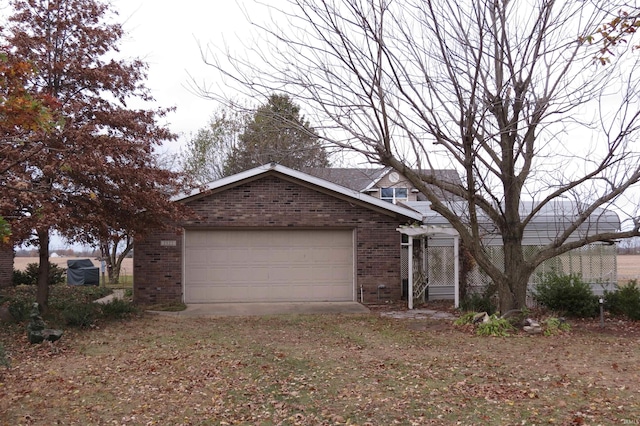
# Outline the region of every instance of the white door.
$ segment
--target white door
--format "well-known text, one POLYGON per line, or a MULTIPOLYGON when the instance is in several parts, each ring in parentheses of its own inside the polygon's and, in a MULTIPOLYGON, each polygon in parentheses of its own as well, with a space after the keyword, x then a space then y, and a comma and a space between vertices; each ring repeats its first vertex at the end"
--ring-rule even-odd
POLYGON ((352 230, 214 230, 187 230, 185 234, 184 261, 185 303, 246 302, 319 301, 354 301, 354 257, 353 234, 352 230))

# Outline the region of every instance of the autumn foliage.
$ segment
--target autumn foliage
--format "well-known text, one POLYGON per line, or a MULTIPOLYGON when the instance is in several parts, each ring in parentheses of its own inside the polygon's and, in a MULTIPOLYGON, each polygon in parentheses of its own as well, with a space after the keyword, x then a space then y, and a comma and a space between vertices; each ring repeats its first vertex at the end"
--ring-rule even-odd
MULTIPOLYGON (((35 127, 31 128, 28 120, 17 122, 14 128, 20 129, 20 140, 4 147, 16 159, 1 176, 3 190, 0 212, 11 220, 12 230, 17 241, 29 241, 40 247, 41 265, 47 264, 49 235, 53 229, 75 240, 94 244, 117 237, 142 233, 151 225, 163 223, 166 218, 175 218, 180 213, 168 198, 178 190, 178 175, 158 166, 154 154, 154 148, 176 138, 167 127, 158 124, 158 120, 171 110, 134 108, 130 105, 145 105, 154 100, 145 84, 147 65, 140 59, 119 59, 118 45, 124 33, 109 5, 98 0, 52 0, 46 2, 12 1, 13 11, 4 34, 5 49, 17 64, 28 64, 33 70, 17 67, 20 76, 17 87, 32 96, 18 97, 6 107, 14 111, 21 108, 28 115, 39 111, 32 99, 39 100, 51 108, 51 117, 34 115, 31 121, 35 127)), ((43 280, 38 300, 42 304, 46 303, 46 271, 41 271, 43 280)))

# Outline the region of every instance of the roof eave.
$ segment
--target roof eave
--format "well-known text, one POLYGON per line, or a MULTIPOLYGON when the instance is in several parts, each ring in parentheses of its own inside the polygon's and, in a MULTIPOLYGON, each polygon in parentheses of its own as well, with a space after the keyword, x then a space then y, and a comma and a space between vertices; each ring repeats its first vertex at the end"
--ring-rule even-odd
POLYGON ((271 172, 276 172, 300 181, 316 186, 361 202, 367 204, 416 220, 422 221, 422 214, 410 208, 396 205, 371 196, 313 176, 275 163, 270 163, 230 176, 212 182, 201 189, 197 189, 188 194, 185 194, 172 198, 172 201, 179 202, 185 202, 205 196, 210 192, 218 189, 237 184, 240 182, 271 172))

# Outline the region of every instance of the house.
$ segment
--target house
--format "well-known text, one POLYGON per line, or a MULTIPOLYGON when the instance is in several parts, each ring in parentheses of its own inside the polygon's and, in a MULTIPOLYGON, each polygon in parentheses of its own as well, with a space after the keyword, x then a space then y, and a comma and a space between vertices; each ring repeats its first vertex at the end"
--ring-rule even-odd
MULTIPOLYGON (((177 225, 169 232, 155 232, 135 241, 134 272, 134 294, 137 302, 148 304, 183 301, 187 303, 312 301, 357 301, 369 303, 402 298, 402 236, 397 230, 400 226, 422 221, 422 213, 402 205, 402 201, 417 201, 419 194, 396 172, 386 169, 369 170, 327 169, 310 170, 306 173, 275 164, 268 164, 214 182, 205 188, 175 199, 193 210, 194 216, 177 225)), ((441 172, 456 178, 455 172, 441 172)))
MULTIPOLYGON (((451 298, 458 302, 460 278, 459 244, 457 233, 444 219, 429 208, 430 202, 400 174, 389 168, 367 169, 308 169, 298 171, 276 164, 268 164, 213 182, 205 187, 174 199, 190 208, 194 215, 172 227, 170 231, 153 232, 135 242, 134 271, 134 297, 137 302, 145 304, 172 302, 198 303, 312 301, 356 301, 369 304, 406 298, 411 308, 414 299, 451 298)), ((615 246, 597 244, 573 251, 543 264, 541 270, 552 267, 566 273, 578 272, 594 283, 616 283, 615 246)), ((570 220, 570 211, 563 212, 561 206, 553 206, 527 227, 525 244, 533 247, 546 244, 561 229, 564 220, 570 220)), ((584 233, 594 228, 619 229, 617 215, 602 211, 585 224, 584 233)), ((486 243, 498 264, 501 258, 501 241, 487 222, 486 243)), ((463 272, 471 285, 481 286, 489 280, 478 268, 463 272)), ((454 170, 437 170, 432 172, 453 183, 461 182, 454 170)), ((450 198, 451 206, 464 216, 464 203, 450 198)))

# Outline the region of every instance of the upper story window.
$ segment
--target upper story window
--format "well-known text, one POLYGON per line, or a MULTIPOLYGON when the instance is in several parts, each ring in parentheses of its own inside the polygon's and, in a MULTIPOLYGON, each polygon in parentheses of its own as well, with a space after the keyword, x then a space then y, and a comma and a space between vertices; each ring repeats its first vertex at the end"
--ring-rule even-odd
POLYGON ((399 201, 408 201, 408 188, 381 188, 381 199, 388 202, 395 204, 399 201))

